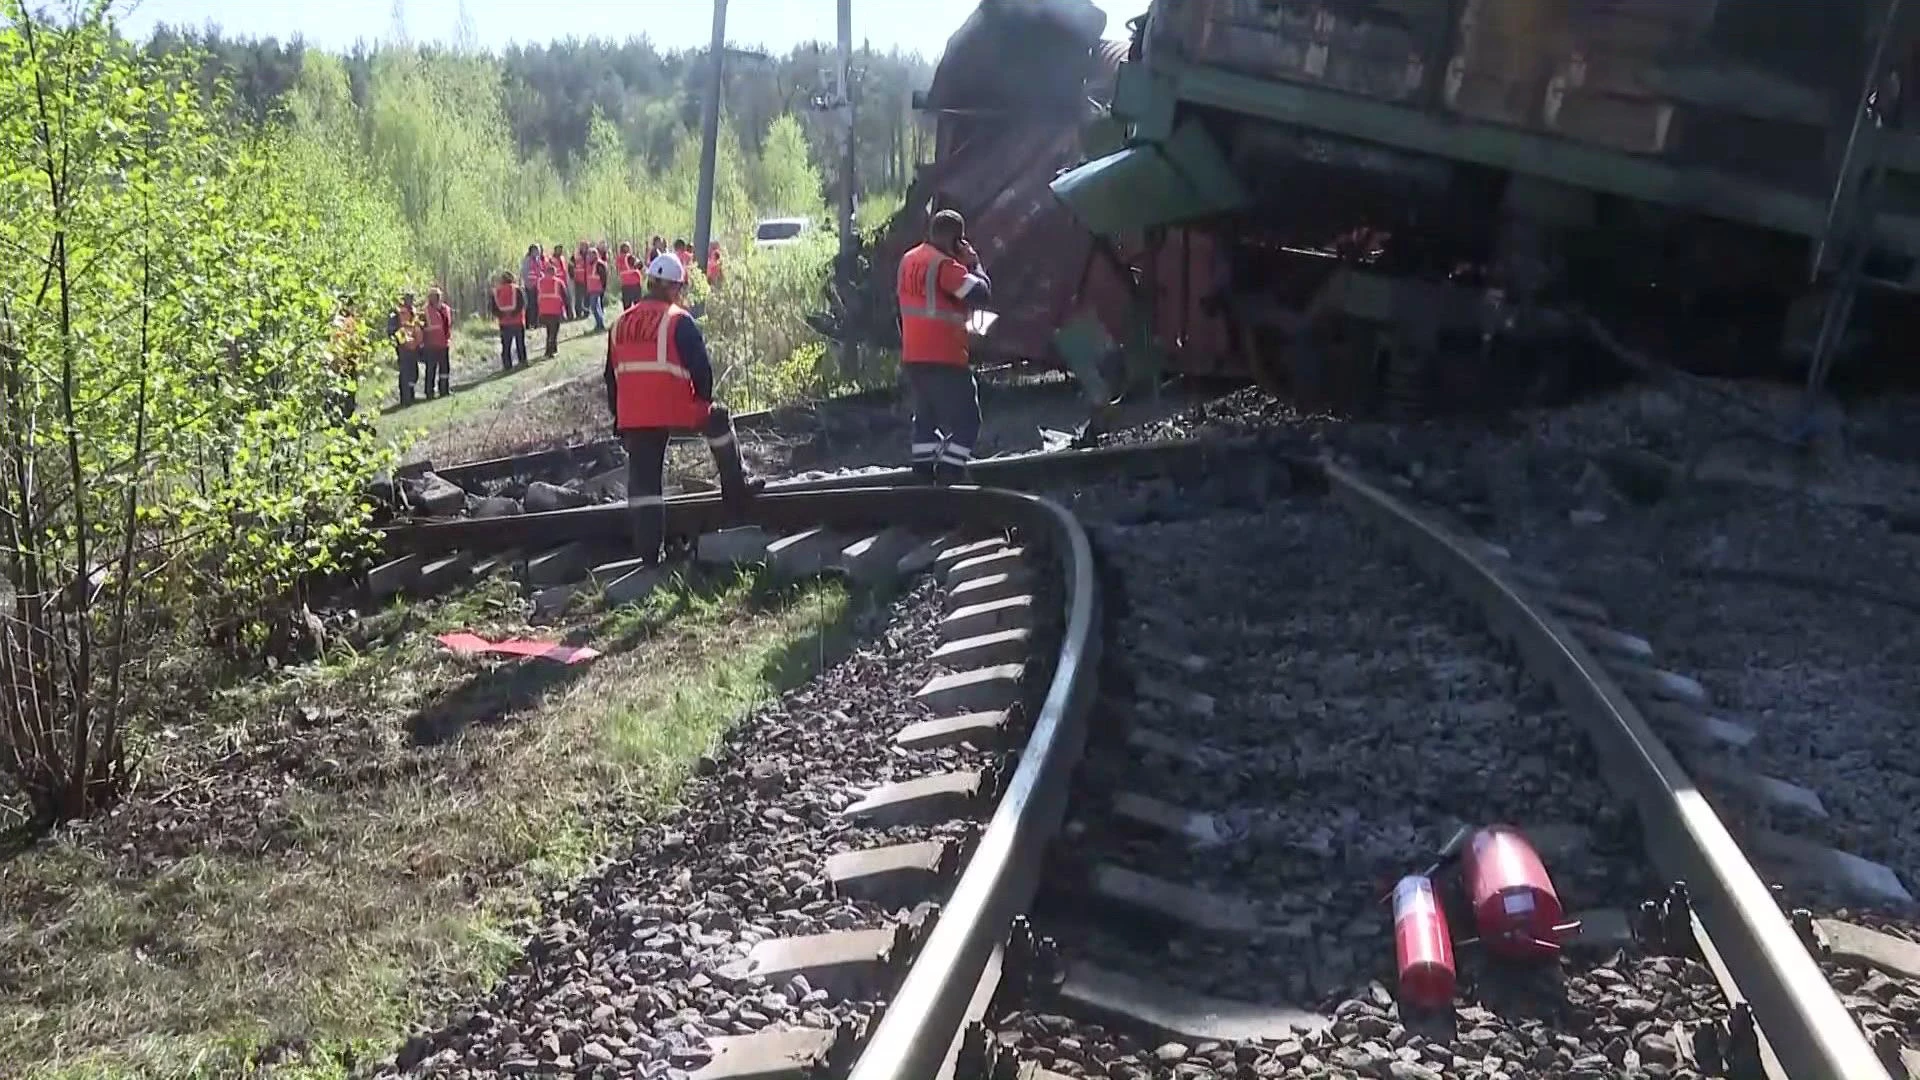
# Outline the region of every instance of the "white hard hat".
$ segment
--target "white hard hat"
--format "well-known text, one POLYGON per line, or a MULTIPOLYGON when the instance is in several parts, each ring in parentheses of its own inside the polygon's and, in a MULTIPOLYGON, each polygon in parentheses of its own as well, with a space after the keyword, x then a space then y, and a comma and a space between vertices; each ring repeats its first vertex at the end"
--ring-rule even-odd
POLYGON ((686 280, 685 268, 676 255, 668 252, 656 256, 649 264, 646 270, 646 276, 675 284, 684 284, 686 280))

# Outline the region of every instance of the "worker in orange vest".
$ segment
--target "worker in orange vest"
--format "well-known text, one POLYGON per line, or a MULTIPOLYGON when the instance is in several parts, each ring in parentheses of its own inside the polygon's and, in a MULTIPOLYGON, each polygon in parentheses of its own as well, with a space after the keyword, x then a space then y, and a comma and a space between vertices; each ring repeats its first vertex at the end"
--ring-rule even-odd
POLYGON ((698 430, 704 435, 716 462, 723 501, 737 504, 751 497, 760 485, 745 474, 730 413, 712 402, 712 371, 703 336, 693 318, 678 302, 687 280, 684 266, 672 255, 659 255, 646 270, 646 296, 619 316, 610 335, 604 377, 614 423, 628 454, 628 506, 632 510, 636 555, 650 565, 661 560, 665 518, 665 455, 674 430, 698 430))
POLYGON ((576 318, 585 318, 590 309, 589 295, 589 284, 591 277, 592 256, 590 247, 584 239, 577 243, 571 258, 573 289, 572 293, 573 309, 576 318))
POLYGON ((561 280, 561 290, 563 302, 562 320, 569 320, 574 317, 571 300, 570 271, 563 245, 556 244, 552 247, 548 262, 549 272, 557 275, 561 280))
POLYGON ((621 288, 622 311, 629 308, 640 301, 643 289, 644 275, 640 261, 633 252, 629 243, 624 242, 620 245, 618 274, 621 288))
POLYGON ((604 306, 604 295, 608 281, 608 268, 603 254, 598 248, 588 248, 584 254, 588 264, 586 283, 586 300, 588 312, 593 316, 595 324, 594 333, 604 333, 606 329, 604 306))
POLYGON ((715 242, 710 245, 708 261, 706 272, 709 283, 715 289, 721 288, 724 280, 724 272, 722 264, 722 253, 721 246, 715 242))
POLYGON ((437 384, 439 396, 450 396, 450 351, 453 332, 453 311, 445 302, 442 288, 430 287, 424 315, 425 321, 422 356, 425 362, 425 398, 431 401, 436 395, 435 390, 437 384))
POLYGON ((966 481, 981 423, 977 386, 968 364, 968 312, 991 301, 990 282, 965 234, 965 221, 956 211, 942 210, 929 221, 927 240, 909 251, 898 266, 897 293, 901 324, 901 360, 911 388, 914 406, 911 453, 914 473, 925 482, 966 481))
POLYGON ((520 264, 519 277, 522 288, 523 314, 529 321, 537 318, 537 296, 535 291, 540 269, 545 266, 545 258, 539 245, 530 245, 520 264))
POLYGON ((404 292, 398 305, 389 316, 387 327, 388 335, 395 345, 399 380, 399 403, 403 408, 415 402, 415 386, 418 380, 421 352, 424 342, 424 329, 420 314, 416 307, 414 293, 404 292))
POLYGON ((673 251, 677 259, 681 262, 683 269, 691 271, 695 262, 691 245, 683 239, 677 239, 673 242, 673 251))
POLYGON ((525 329, 526 315, 524 296, 511 270, 501 274, 490 299, 489 306, 497 320, 500 334, 502 372, 513 371, 516 350, 522 369, 528 364, 525 329))
POLYGON ((564 269, 550 265, 537 284, 538 315, 546 332, 545 359, 557 356, 558 338, 561 322, 566 313, 567 278, 564 269))

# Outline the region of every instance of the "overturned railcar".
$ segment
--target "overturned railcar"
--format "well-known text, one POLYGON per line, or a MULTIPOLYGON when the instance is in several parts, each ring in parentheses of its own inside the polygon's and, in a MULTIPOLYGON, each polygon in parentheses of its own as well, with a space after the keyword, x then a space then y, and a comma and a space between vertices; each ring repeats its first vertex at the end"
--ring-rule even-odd
POLYGON ((1593 329, 1698 370, 1750 371, 1796 365, 1820 376, 1831 358, 1909 320, 1920 271, 1920 145, 1905 130, 1901 93, 1914 77, 1916 5, 1875 0, 1153 0, 1115 74, 1109 110, 1092 130, 1091 158, 1050 184, 1088 232, 1153 253, 1211 246, 1210 289, 1227 347, 1264 378, 1299 396, 1343 407, 1484 399, 1522 368, 1579 354, 1557 343, 1593 329))
POLYGON ((981 355, 1065 363, 1101 392, 1155 370, 1254 376, 1305 403, 1353 411, 1497 406, 1565 384, 1597 338, 1701 372, 1825 374, 1835 357, 1900 356, 1920 286, 1920 151, 1903 98, 1919 72, 1920 0, 1172 0, 1155 0, 1124 42, 1101 41, 1106 17, 1087 0, 986 0, 954 36, 920 105, 936 119, 937 159, 920 172, 903 210, 864 254, 869 264, 816 325, 836 337, 897 343, 892 270, 938 207, 960 208, 996 279, 996 320, 979 328, 981 355))
POLYGON ((1096 236, 1049 189, 1056 175, 1087 160, 1087 139, 1106 122, 1116 74, 1130 47, 1126 41, 1101 40, 1107 17, 1087 0, 994 0, 981 5, 950 41, 930 89, 915 102, 935 126, 935 159, 919 171, 902 210, 862 252, 865 263, 813 325, 833 337, 883 345, 899 342, 893 277, 900 257, 921 239, 930 213, 949 206, 962 212, 996 283, 993 317, 976 325, 975 356, 1001 361, 1080 362, 1089 380, 1122 376, 1112 367, 1128 343, 1134 354, 1169 362, 1154 349, 1157 342, 1181 371, 1245 376, 1249 371, 1229 341, 1214 279, 1222 264, 1209 234, 1161 230, 1150 248, 1144 235, 1096 236))

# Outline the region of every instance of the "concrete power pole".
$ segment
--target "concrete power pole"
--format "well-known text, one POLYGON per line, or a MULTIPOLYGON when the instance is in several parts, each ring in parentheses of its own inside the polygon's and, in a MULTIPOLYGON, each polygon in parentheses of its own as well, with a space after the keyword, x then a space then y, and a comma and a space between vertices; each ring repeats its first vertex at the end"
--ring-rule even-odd
POLYGON ((713 0, 714 5, 710 49, 710 77, 703 109, 703 137, 697 195, 694 252, 697 264, 704 272, 707 268, 711 244, 712 214, 723 78, 722 60, 725 46, 727 0, 713 0))
MULTIPOLYGON (((846 141, 842 170, 838 217, 839 235, 839 257, 836 268, 842 297, 849 296, 854 286, 856 239, 854 224, 855 210, 855 170, 856 156, 854 96, 851 83, 852 67, 852 0, 837 0, 838 78, 841 103, 845 110, 844 136, 846 141)), ((859 371, 859 347, 854 341, 842 343, 841 370, 844 376, 853 376, 859 371)))

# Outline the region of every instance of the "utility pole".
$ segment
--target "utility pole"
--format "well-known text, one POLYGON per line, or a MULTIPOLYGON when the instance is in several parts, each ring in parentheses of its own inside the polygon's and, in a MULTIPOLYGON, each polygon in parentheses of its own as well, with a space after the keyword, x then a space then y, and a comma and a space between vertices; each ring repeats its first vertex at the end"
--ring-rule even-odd
POLYGON ((723 78, 722 59, 725 45, 727 0, 714 0, 710 53, 710 75, 706 98, 703 104, 703 137, 697 195, 694 252, 697 263, 704 274, 708 267, 708 255, 711 245, 712 212, 723 78))
MULTIPOLYGON (((836 268, 841 297, 850 296, 854 285, 856 242, 854 227, 855 203, 855 169, 856 155, 854 95, 852 89, 852 0, 837 0, 838 76, 840 103, 845 109, 844 137, 846 141, 842 168, 839 213, 839 257, 836 268)), ((856 342, 850 340, 842 343, 841 368, 843 376, 853 376, 859 369, 859 348, 856 342)))

